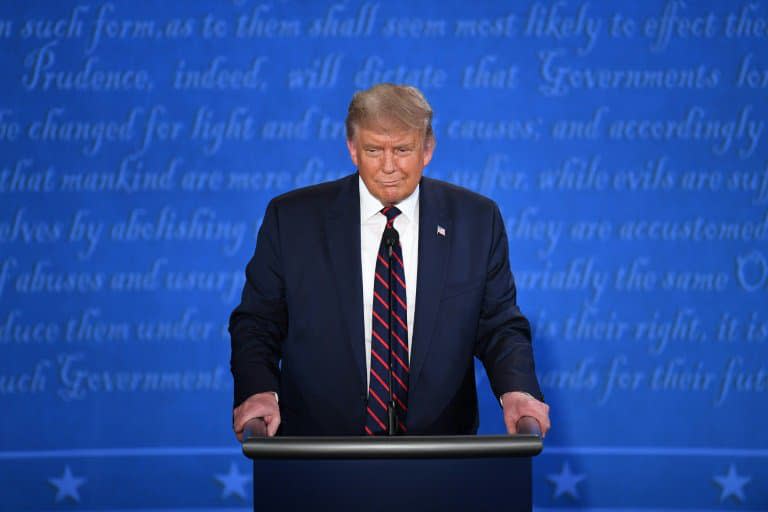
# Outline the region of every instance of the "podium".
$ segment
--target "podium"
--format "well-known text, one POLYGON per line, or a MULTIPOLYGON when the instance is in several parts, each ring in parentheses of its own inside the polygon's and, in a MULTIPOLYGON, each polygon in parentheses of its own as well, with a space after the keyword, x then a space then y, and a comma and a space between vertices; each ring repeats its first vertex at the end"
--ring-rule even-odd
POLYGON ((263 423, 253 419, 246 428, 242 450, 253 462, 254 511, 308 510, 405 512, 410 511, 531 511, 531 458, 542 451, 542 441, 538 423, 532 418, 522 418, 518 424, 519 434, 498 436, 288 437, 265 437, 263 423))

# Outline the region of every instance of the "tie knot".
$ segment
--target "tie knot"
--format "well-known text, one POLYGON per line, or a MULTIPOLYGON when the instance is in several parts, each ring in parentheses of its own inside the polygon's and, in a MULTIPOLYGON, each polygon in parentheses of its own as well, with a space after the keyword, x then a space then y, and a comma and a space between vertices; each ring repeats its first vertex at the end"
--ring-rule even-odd
POLYGON ((394 220, 401 212, 397 207, 393 206, 388 206, 381 209, 381 213, 386 216, 388 225, 392 225, 394 220))

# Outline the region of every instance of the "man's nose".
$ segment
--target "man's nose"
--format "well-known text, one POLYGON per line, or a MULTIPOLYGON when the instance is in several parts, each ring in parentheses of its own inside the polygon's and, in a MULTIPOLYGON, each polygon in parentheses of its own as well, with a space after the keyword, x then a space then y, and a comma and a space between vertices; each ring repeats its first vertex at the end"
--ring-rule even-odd
POLYGON ((383 170, 386 172, 395 172, 394 156, 393 152, 388 151, 384 151, 384 161, 383 170))

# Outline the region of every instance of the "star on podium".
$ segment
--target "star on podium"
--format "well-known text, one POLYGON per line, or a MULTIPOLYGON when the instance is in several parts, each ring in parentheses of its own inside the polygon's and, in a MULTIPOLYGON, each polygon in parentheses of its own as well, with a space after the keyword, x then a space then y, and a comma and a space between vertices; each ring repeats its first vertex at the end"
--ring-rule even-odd
POLYGON ((66 465, 62 476, 58 478, 52 477, 47 480, 57 489, 56 502, 69 498, 76 502, 80 503, 80 498, 78 488, 86 482, 86 478, 75 477, 72 473, 68 465, 66 465))
POLYGON ((746 501, 743 488, 745 485, 751 481, 751 477, 743 476, 739 476, 733 464, 731 464, 727 475, 717 476, 719 475, 714 476, 713 479, 722 489, 720 500, 722 502, 730 496, 733 496, 737 501, 742 502, 746 501))
POLYGON ((586 475, 582 474, 573 473, 567 460, 563 465, 559 474, 551 474, 547 476, 547 479, 555 485, 554 496, 555 499, 564 494, 569 494, 573 499, 578 499, 579 495, 577 487, 578 483, 586 478, 586 475))
POLYGON ((246 495, 245 484, 251 480, 251 476, 240 473, 238 468, 234 462, 232 462, 229 469, 229 473, 225 474, 216 474, 215 479, 223 486, 222 495, 223 499, 233 494, 245 499, 246 495))

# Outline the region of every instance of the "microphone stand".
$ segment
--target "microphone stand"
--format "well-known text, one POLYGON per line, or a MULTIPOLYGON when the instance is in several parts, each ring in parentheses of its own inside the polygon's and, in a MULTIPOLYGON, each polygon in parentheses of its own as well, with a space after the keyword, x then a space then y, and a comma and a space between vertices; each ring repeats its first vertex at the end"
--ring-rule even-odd
POLYGON ((392 227, 385 228, 385 244, 388 248, 388 263, 389 267, 388 282, 389 289, 388 302, 388 341, 389 345, 388 358, 389 371, 388 373, 389 401, 387 405, 388 421, 388 435, 393 436, 397 434, 397 422, 396 404, 394 398, 393 383, 393 379, 392 375, 393 371, 392 363, 393 341, 392 331, 393 325, 393 316, 392 312, 393 304, 393 248, 399 241, 399 233, 392 227))

